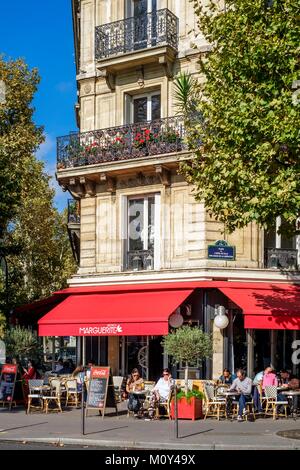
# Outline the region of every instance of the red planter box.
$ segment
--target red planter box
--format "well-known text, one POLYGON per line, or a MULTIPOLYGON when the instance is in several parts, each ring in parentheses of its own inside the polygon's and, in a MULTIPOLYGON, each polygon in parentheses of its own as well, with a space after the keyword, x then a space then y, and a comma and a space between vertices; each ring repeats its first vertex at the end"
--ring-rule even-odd
MULTIPOLYGON (((178 419, 189 419, 193 420, 198 419, 203 419, 202 403, 202 399, 196 398, 197 397, 192 397, 188 400, 184 397, 178 400, 178 419)), ((172 401, 171 406, 170 415, 173 420, 175 417, 174 405, 174 401, 172 401)))

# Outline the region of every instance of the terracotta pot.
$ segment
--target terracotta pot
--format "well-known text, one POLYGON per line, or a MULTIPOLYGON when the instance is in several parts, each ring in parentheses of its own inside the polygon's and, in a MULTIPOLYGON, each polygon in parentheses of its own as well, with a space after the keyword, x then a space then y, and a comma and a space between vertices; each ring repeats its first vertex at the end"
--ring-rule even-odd
MULTIPOLYGON (((188 400, 184 397, 178 400, 178 419, 189 419, 194 420, 199 419, 203 419, 202 403, 202 399, 196 397, 192 397, 188 400)), ((175 418, 174 399, 171 404, 170 416, 173 420, 175 418)))

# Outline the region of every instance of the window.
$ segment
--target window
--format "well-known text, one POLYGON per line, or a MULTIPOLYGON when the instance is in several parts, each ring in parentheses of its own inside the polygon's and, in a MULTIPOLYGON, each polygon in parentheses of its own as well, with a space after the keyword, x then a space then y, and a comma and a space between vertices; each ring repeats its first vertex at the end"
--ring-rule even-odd
POLYGON ((125 95, 125 118, 126 124, 135 123, 141 123, 147 121, 151 121, 156 120, 161 118, 161 98, 159 90, 148 94, 133 96, 129 95, 125 95))
POLYGON ((141 270, 149 270, 158 268, 159 258, 159 205, 160 195, 150 195, 146 196, 128 198, 126 219, 127 229, 126 249, 125 252, 126 256, 125 265, 127 269, 136 271, 141 270))
POLYGON ((157 0, 127 0, 125 15, 127 18, 127 30, 125 51, 130 50, 138 50, 157 45, 156 44, 157 16, 156 12, 157 6, 157 0))
POLYGON ((298 263, 299 254, 297 248, 297 241, 295 236, 290 238, 289 238, 283 233, 281 234, 277 232, 281 226, 284 227, 285 221, 281 217, 277 217, 273 228, 267 232, 264 233, 265 263, 265 267, 269 268, 288 269, 297 269, 298 263))

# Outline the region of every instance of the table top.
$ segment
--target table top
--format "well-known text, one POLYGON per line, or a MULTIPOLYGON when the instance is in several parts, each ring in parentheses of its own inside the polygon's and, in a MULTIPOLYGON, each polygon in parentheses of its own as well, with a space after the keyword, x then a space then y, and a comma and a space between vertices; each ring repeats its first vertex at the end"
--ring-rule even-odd
POLYGON ((240 392, 236 391, 224 391, 220 393, 220 395, 231 396, 240 395, 240 392))
POLYGON ((280 392, 285 395, 300 395, 300 390, 287 390, 285 391, 280 392))
POLYGON ((143 395, 147 394, 148 391, 146 390, 138 390, 134 391, 128 392, 136 395, 143 395))
POLYGON ((36 386, 30 387, 30 390, 42 391, 46 391, 51 390, 51 387, 48 385, 43 385, 41 386, 36 386))

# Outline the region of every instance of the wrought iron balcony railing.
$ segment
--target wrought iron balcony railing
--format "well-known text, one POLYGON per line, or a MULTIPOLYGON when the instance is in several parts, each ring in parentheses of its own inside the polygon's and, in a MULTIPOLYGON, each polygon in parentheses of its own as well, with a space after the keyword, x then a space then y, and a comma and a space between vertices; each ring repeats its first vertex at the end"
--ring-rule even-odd
POLYGON ((68 199, 68 223, 71 224, 80 224, 80 201, 79 201, 72 199, 68 199))
POLYGON ((184 122, 182 117, 173 117, 141 123, 133 124, 81 133, 71 133, 70 135, 57 138, 57 170, 61 169, 117 161, 132 159, 148 156, 184 151, 188 148, 184 142, 185 131, 184 128, 184 122))
POLYGON ((178 45, 178 18, 171 12, 167 9, 155 10, 147 15, 127 18, 123 20, 99 26, 96 27, 95 36, 95 58, 99 60, 113 56, 161 45, 168 45, 177 51, 178 45))
POLYGON ((127 252, 127 256, 126 269, 129 270, 133 271, 148 270, 153 270, 154 268, 154 251, 152 250, 132 250, 127 252))
POLYGON ((297 260, 298 254, 298 250, 294 249, 287 249, 267 248, 265 251, 265 268, 272 268, 290 270, 297 270, 298 266, 297 260))

